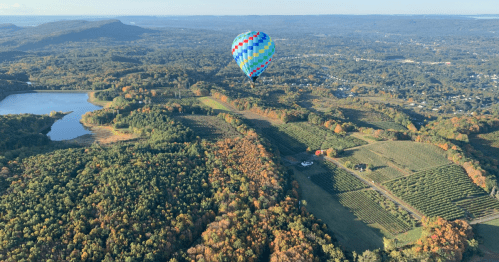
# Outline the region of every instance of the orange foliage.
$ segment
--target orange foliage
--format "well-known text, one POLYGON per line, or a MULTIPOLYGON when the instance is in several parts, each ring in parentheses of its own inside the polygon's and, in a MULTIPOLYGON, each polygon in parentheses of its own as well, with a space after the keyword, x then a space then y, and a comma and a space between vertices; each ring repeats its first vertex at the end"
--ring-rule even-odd
POLYGON ((471 240, 473 236, 472 228, 465 220, 457 220, 450 222, 440 217, 432 218, 427 218, 425 216, 422 220, 424 231, 421 238, 416 243, 413 250, 417 253, 430 252, 434 257, 443 259, 447 261, 461 261, 463 252, 466 250, 468 244, 467 240, 471 240))
POLYGON ((447 151, 449 148, 449 144, 447 143, 443 143, 445 144, 439 144, 438 146, 444 150, 447 151))
POLYGON ((407 126, 408 130, 415 132, 419 131, 418 130, 413 123, 411 123, 407 126))
POLYGON ((122 91, 125 93, 129 91, 129 89, 130 91, 132 87, 130 86, 126 86, 122 88, 122 91))
POLYGON ((300 241, 298 240, 305 238, 305 237, 302 231, 297 231, 293 229, 289 231, 285 231, 279 230, 272 233, 275 237, 274 241, 270 244, 273 252, 270 259, 271 262, 298 261, 314 261, 313 251, 313 247, 308 243, 300 241))
POLYGON ((341 125, 339 124, 337 124, 334 130, 335 133, 339 133, 344 132, 344 131, 341 125))
POLYGON ((462 165, 468 175, 473 181, 474 183, 483 188, 486 188, 486 180, 484 175, 484 171, 476 169, 471 162, 466 162, 462 165))

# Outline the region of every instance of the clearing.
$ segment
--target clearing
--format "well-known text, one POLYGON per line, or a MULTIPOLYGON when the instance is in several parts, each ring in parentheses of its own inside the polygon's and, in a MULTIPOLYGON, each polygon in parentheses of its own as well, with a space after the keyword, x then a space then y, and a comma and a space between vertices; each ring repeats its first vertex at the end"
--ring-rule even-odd
POLYGON ((201 97, 197 98, 201 103, 212 108, 216 110, 228 111, 232 111, 221 103, 214 99, 210 97, 201 97))
POLYGON ((219 139, 230 138, 235 137, 240 135, 233 126, 227 123, 223 120, 215 116, 199 115, 177 115, 173 117, 180 121, 184 125, 190 128, 194 131, 195 135, 207 140, 214 141, 219 139))
POLYGON ((96 142, 100 144, 108 144, 120 141, 127 141, 138 138, 136 135, 124 133, 114 130, 114 128, 109 126, 86 126, 90 128, 93 134, 88 134, 66 141, 68 143, 75 143, 86 146, 89 146, 96 142))

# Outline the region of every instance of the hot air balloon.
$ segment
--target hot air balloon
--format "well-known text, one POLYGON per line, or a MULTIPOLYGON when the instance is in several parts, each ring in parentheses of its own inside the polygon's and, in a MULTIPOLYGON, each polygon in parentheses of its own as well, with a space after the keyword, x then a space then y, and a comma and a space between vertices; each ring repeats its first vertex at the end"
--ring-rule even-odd
POLYGON ((259 75, 266 69, 272 60, 272 57, 275 51, 274 43, 268 35, 262 32, 251 31, 251 32, 242 33, 235 38, 232 45, 232 53, 236 62, 246 75, 250 78, 252 87, 254 87, 254 84, 259 75))

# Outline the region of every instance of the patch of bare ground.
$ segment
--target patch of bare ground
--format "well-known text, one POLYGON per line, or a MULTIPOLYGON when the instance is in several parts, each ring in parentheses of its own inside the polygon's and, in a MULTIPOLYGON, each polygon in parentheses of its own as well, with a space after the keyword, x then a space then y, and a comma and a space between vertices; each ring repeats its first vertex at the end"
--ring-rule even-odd
POLYGON ((98 143, 104 145, 114 143, 120 141, 128 141, 137 138, 137 136, 132 134, 126 134, 115 130, 109 126, 88 126, 92 132, 92 134, 87 134, 70 140, 66 140, 67 143, 74 143, 85 146, 88 146, 94 143, 98 143))

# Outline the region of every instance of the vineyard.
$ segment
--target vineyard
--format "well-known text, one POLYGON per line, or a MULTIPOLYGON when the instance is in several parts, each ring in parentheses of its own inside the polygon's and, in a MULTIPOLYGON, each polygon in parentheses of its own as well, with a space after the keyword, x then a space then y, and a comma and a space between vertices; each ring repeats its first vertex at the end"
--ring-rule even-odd
POLYGON ((373 121, 371 122, 367 122, 372 125, 373 128, 378 129, 384 129, 386 130, 390 129, 403 131, 408 129, 407 128, 395 122, 391 121, 373 121))
POLYGON ((488 195, 485 195, 474 198, 467 199, 456 202, 458 206, 468 211, 469 214, 474 218, 485 216, 499 211, 499 201, 488 195))
POLYGON ((334 195, 334 194, 352 191, 363 189, 368 187, 367 185, 357 178, 350 174, 346 171, 329 162, 324 162, 324 167, 329 171, 315 175, 311 176, 311 180, 322 188, 329 193, 334 195))
POLYGON ((371 164, 373 168, 371 172, 362 174, 369 179, 379 183, 393 179, 409 175, 422 170, 450 163, 443 154, 441 149, 433 145, 413 142, 409 141, 388 141, 386 142, 379 142, 366 146, 345 151, 343 154, 345 156, 340 159, 344 164, 347 160, 354 164, 371 164))
POLYGON ((412 225, 414 228, 416 224, 416 220, 405 210, 402 207, 398 206, 393 202, 387 198, 377 191, 373 190, 367 190, 369 191, 364 191, 371 199, 377 203, 384 209, 389 212, 397 218, 403 221, 408 225, 412 225))
POLYGON ((369 146, 369 149, 403 169, 413 172, 417 172, 433 167, 440 166, 451 162, 446 157, 443 150, 431 144, 420 143, 409 141, 388 141, 390 142, 377 143, 369 146))
POLYGON ((369 186, 360 180, 334 164, 329 162, 324 162, 322 167, 328 171, 310 176, 310 180, 338 199, 341 204, 346 207, 360 219, 367 224, 376 224, 383 228, 391 234, 395 235, 406 231, 412 228, 415 224, 414 219, 404 210, 398 207, 391 201, 377 192, 372 190, 365 190, 369 186))
MULTIPOLYGON (((454 202, 465 199, 472 196, 480 196, 486 193, 484 190, 473 184, 467 175, 464 169, 456 165, 445 165, 416 173, 410 176, 389 181, 384 183, 387 188, 396 195, 427 216, 440 216, 449 220, 460 218, 465 215, 465 211, 454 202)), ((476 215, 486 210, 490 209, 490 203, 472 210, 476 215)))
POLYGON ((282 155, 293 155, 306 150, 306 145, 301 143, 284 133, 280 132, 278 128, 273 126, 268 128, 264 128, 262 133, 277 146, 279 150, 282 155))
POLYGON ((341 204, 349 208, 357 217, 363 221, 368 224, 378 224, 389 232, 394 235, 410 230, 412 227, 385 210, 377 203, 367 195, 365 191, 356 191, 339 194, 337 196, 341 204))
POLYGON ((327 129, 301 122, 302 123, 290 123, 264 129, 264 135, 273 141, 278 147, 280 152, 285 155, 289 155, 303 152, 308 148, 313 150, 333 148, 338 149, 343 149, 365 144, 366 142, 357 138, 345 135, 339 135, 327 129))

